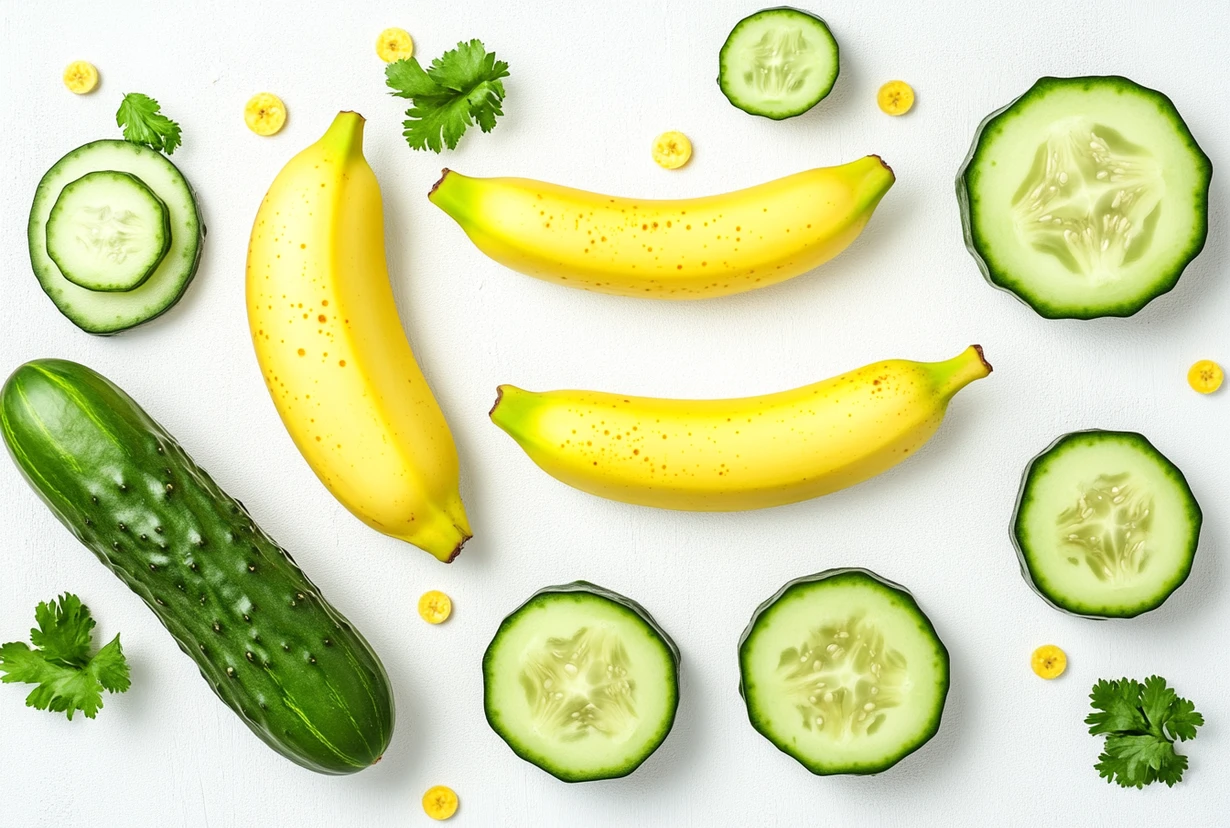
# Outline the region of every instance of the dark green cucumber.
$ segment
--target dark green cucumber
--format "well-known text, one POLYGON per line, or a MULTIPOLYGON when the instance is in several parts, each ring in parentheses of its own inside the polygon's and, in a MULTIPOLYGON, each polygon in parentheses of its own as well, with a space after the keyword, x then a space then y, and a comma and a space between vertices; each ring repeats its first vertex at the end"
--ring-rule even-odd
POLYGON ((87 367, 65 360, 43 359, 18 367, 0 391, 0 426, 6 446, 22 474, 59 520, 150 607, 222 700, 269 746, 298 764, 321 773, 348 774, 377 762, 389 744, 394 724, 394 701, 383 665, 359 632, 321 596, 290 556, 256 525, 242 504, 224 492, 159 424, 115 384, 87 367))

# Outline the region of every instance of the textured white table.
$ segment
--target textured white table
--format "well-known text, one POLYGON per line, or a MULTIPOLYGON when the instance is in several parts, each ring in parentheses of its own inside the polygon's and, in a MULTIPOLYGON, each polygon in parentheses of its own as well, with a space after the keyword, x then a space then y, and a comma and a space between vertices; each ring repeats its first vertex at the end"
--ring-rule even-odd
POLYGON ((430 784, 451 784, 463 802, 454 824, 474 826, 1044 825, 1214 825, 1230 807, 1229 566, 1230 394, 1201 399, 1184 385, 1186 366, 1206 355, 1230 364, 1226 119, 1225 0, 1190 2, 1180 16, 1166 2, 827 2, 815 5, 840 39, 844 64, 834 94, 807 116, 776 124, 730 108, 715 86, 716 52, 729 28, 756 2, 352 3, 36 3, 0 0, 0 72, 6 125, 0 160, 0 374, 35 356, 71 357, 101 370, 128 390, 282 542, 381 654, 397 692, 399 728, 382 764, 351 778, 325 778, 300 769, 268 750, 215 697, 146 608, 58 525, 5 460, 0 460, 0 641, 23 636, 38 601, 71 589, 95 610, 103 637, 122 631, 134 683, 92 722, 25 709, 20 686, 0 686, 0 825, 424 825, 418 798, 430 784), (249 343, 242 299, 249 222, 267 186, 288 157, 316 139, 339 108, 368 117, 366 152, 384 187, 390 265, 403 321, 457 437, 475 538, 452 567, 367 529, 332 501, 294 449, 263 387, 249 343), (1209 244, 1175 290, 1129 321, 1047 322, 984 283, 963 247, 952 181, 979 118, 1022 92, 1041 74, 1123 73, 1170 94, 1215 165, 1209 244), (997 371, 959 395, 941 432, 918 456, 876 480, 815 502, 745 514, 679 514, 604 502, 543 475, 485 416, 500 381, 531 388, 586 387, 670 396, 732 396, 800 385, 883 357, 944 358, 978 341, 997 371), (757 293, 692 304, 653 303, 571 291, 508 272, 481 256, 424 196, 444 164, 474 175, 519 174, 629 195, 674 196, 722 191, 878 152, 900 177, 861 240, 821 271, 757 293), (912 588, 953 653, 953 685, 939 736, 889 773, 869 778, 815 778, 752 731, 737 693, 736 641, 755 606, 790 578, 837 565, 865 565, 912 588), (484 723, 479 658, 500 619, 536 588, 582 577, 632 596, 651 610, 683 649, 682 703, 673 733, 635 776, 605 783, 566 786, 516 758, 484 723), (37 179, 64 151, 116 132, 113 114, 123 91, 151 93, 185 129, 175 160, 198 189, 209 232, 200 273, 182 304, 154 324, 107 340, 80 333, 40 293, 26 260, 25 217, 37 179), (1021 580, 1006 530, 1023 463, 1063 431, 1094 426, 1142 430, 1186 472, 1207 516, 1193 576, 1163 609, 1132 622, 1095 624, 1049 609, 1021 580), (386 96, 373 38, 388 25, 407 27, 425 58, 477 36, 512 65, 505 115, 492 135, 468 134, 457 153, 411 153, 400 136, 402 101, 386 96), (1100 745, 1081 724, 1096 677, 1165 675, 1207 715, 1182 786, 1131 792, 1108 786, 1091 769, 1100 745), (244 100, 263 89, 282 95, 291 113, 286 129, 272 140, 251 135, 241 120, 244 100), (657 169, 648 155, 652 137, 675 127, 695 140, 693 163, 675 174, 657 169), (917 109, 899 120, 878 113, 874 90, 898 76, 918 89, 917 109), (1028 672, 1029 650, 1050 640, 1070 652, 1069 674, 1049 684, 1028 672), (101 68, 102 88, 79 99, 60 86, 62 66, 80 57, 101 68), (418 620, 414 601, 428 587, 453 595, 455 617, 437 629, 418 620))

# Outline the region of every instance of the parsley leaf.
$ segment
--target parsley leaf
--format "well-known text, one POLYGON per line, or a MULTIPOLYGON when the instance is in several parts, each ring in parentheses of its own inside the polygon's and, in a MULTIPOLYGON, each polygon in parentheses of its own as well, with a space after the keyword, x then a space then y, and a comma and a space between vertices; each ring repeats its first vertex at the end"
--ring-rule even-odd
POLYGON ((181 143, 181 130, 178 124, 160 113, 160 106, 157 101, 141 93, 129 93, 124 96, 116 115, 117 125, 121 127, 126 141, 146 146, 170 156, 181 143))
POLYGON ((497 117, 503 115, 502 106, 505 90, 501 79, 509 76, 508 63, 495 59, 494 53, 488 53, 480 40, 458 43, 457 47, 436 58, 425 71, 414 57, 386 64, 386 84, 393 90, 391 94, 411 100, 412 106, 407 110, 403 133, 412 149, 429 149, 439 154, 445 146, 454 150, 467 128, 476 123, 485 134, 495 128, 497 117))
POLYGON ((1188 759, 1174 750, 1174 741, 1195 739, 1195 730, 1205 722, 1190 701, 1179 697, 1163 678, 1153 675, 1141 683, 1127 678, 1112 681, 1100 680, 1093 686, 1090 696, 1094 711, 1084 720, 1093 735, 1106 734, 1105 746, 1095 766, 1100 776, 1123 787, 1139 787, 1159 781, 1171 786, 1179 782, 1188 766, 1188 759))
POLYGON ((130 686, 129 669, 121 647, 119 635, 91 657, 92 633, 95 623, 88 608, 74 594, 66 593, 56 601, 40 603, 35 611, 38 627, 31 630, 32 649, 22 641, 0 644, 0 682, 36 684, 25 701, 29 707, 65 713, 70 721, 75 711, 81 710, 87 718, 94 718, 103 705, 102 692, 125 692, 130 686))

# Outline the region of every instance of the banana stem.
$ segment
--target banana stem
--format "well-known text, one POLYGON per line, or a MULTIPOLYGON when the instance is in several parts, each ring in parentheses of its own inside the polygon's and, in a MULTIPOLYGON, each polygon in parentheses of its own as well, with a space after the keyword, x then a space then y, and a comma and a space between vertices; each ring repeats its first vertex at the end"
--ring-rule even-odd
POLYGON ((976 344, 971 346, 957 356, 942 362, 933 363, 936 387, 944 397, 951 397, 967 385, 990 374, 993 368, 986 359, 981 346, 976 344))
POLYGON ((365 118, 357 112, 349 111, 338 112, 329 128, 321 139, 320 143, 338 152, 343 158, 353 154, 362 154, 362 148, 365 118))

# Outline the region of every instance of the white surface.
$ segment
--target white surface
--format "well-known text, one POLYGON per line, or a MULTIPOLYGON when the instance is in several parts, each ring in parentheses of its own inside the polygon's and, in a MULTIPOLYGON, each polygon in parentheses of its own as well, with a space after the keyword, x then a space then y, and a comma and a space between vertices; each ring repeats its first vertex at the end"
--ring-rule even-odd
POLYGON ((0 462, 0 641, 22 637, 37 602, 69 589, 95 609, 103 637, 122 631, 135 682, 92 722, 24 709, 21 686, 0 686, 0 823, 7 825, 424 825, 418 798, 430 784, 448 783, 461 795, 457 826, 696 826, 937 824, 1214 825, 1230 806, 1230 695, 1224 662, 1230 618, 1227 510, 1230 394, 1203 399, 1185 387, 1187 365, 1204 356, 1230 363, 1226 179, 1214 178, 1209 245, 1173 292, 1128 321, 1048 322, 984 283, 963 247, 952 181, 978 121, 1045 74, 1122 73, 1170 94, 1220 171, 1230 158, 1224 94, 1230 83, 1224 40, 1230 13, 1222 0, 1192 2, 1181 16, 1163 2, 869 2, 833 0, 817 5, 842 45, 842 73, 833 95, 805 117, 776 124, 730 108, 714 84, 717 51, 731 25, 757 3, 383 2, 186 3, 40 3, 0 1, 0 65, 7 126, 0 156, 0 373, 42 355, 79 359, 118 381, 281 541, 382 655, 397 692, 399 728, 382 764, 351 778, 325 778, 297 768, 262 745, 216 698, 145 607, 57 524, 5 460, 0 462), (267 186, 286 159, 320 135, 339 108, 367 115, 367 154, 383 185, 394 290, 416 352, 456 431, 475 538, 452 567, 363 527, 327 495, 294 449, 264 389, 249 343, 242 302, 249 223, 267 186), (547 478, 485 417, 499 381, 531 388, 585 387, 672 396, 730 396, 792 387, 885 357, 943 359, 977 340, 997 371, 959 395, 941 432, 917 457, 874 481, 814 502, 750 514, 681 514, 603 502, 547 478), (469 174, 521 174, 614 193, 665 196, 723 191, 871 152, 881 153, 900 177, 860 241, 821 271, 760 292, 700 303, 668 304, 582 293, 519 276, 484 259, 425 195, 444 163, 469 174), (912 588, 952 651, 954 684, 938 738, 890 772, 873 778, 815 778, 752 731, 737 693, 736 641, 755 606, 790 578, 836 565, 865 565, 912 588), (568 786, 514 757, 483 721, 479 659, 499 620, 537 587, 584 577, 642 601, 683 649, 682 705, 671 737, 636 774, 621 781, 568 786), (80 333, 40 293, 25 256, 25 215, 38 177, 63 153, 88 140, 117 135, 113 112, 123 91, 151 93, 185 129, 175 161, 198 189, 209 233, 200 274, 182 304, 154 324, 107 340, 80 333), (1160 611, 1128 623, 1094 623, 1050 610, 1021 580, 1006 531, 1022 465, 1061 432, 1092 426, 1143 430, 1186 472, 1207 513, 1201 549, 1191 580, 1160 611), (407 27, 425 58, 476 35, 512 65, 505 115, 492 135, 467 134, 459 151, 440 157, 408 150, 399 132, 403 101, 386 96, 373 39, 387 25, 407 27), (1081 724, 1095 678, 1164 674, 1207 715, 1182 786, 1126 792, 1100 781, 1092 768, 1100 745, 1081 724), (291 117, 277 138, 254 137, 241 120, 245 99, 265 89, 283 96, 291 117), (671 174, 652 165, 650 139, 670 127, 689 133, 697 149, 689 167, 671 174), (1028 672, 1029 650, 1048 640, 1066 647, 1072 663, 1064 679, 1046 684, 1028 672), (898 76, 918 89, 917 110, 897 120, 876 111, 875 89, 898 76), (62 66, 81 57, 100 67, 101 89, 80 99, 60 86, 62 66), (455 617, 438 629, 419 621, 413 603, 429 587, 454 597, 455 617))

